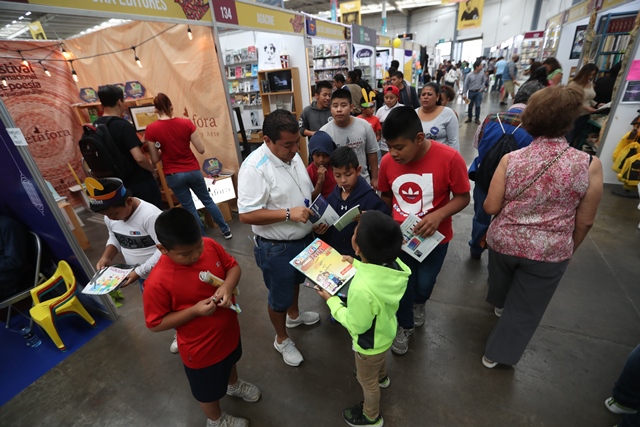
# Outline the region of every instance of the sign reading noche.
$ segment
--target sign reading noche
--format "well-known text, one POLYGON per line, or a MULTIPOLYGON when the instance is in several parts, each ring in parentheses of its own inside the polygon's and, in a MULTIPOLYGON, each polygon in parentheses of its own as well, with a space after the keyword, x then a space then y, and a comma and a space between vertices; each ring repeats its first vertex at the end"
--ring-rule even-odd
POLYGON ((51 6, 63 8, 70 8, 82 10, 107 12, 150 17, 155 17, 181 19, 200 21, 207 24, 211 23, 210 4, 210 0, 26 0, 6 0, 15 3, 51 6))

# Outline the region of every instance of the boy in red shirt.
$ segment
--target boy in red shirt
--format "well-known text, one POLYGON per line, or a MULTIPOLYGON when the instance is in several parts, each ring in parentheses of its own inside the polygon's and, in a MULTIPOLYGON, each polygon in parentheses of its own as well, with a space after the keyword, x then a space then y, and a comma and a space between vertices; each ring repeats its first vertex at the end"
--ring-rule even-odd
POLYGON ((375 114, 375 102, 365 102, 363 97, 362 108, 362 114, 357 117, 365 120, 370 123, 373 129, 376 136, 376 140, 379 142, 381 138, 382 127, 379 118, 375 114))
POLYGON ((219 400, 226 394, 251 402, 257 401, 261 394, 256 386, 238 378, 236 363, 242 355, 239 325, 236 312, 231 307, 235 303, 233 292, 239 281, 241 272, 236 260, 211 238, 201 238, 200 229, 194 217, 186 209, 174 208, 159 215, 156 221, 155 230, 159 242, 157 246, 162 255, 145 282, 145 290, 143 294, 144 310, 147 327, 154 332, 177 329, 178 348, 193 395, 208 418, 207 427, 244 427, 250 425, 246 419, 233 417, 221 411, 219 400), (207 271, 224 281, 218 288, 200 280, 200 273, 207 271))
POLYGON ((332 169, 329 163, 330 156, 337 147, 330 135, 323 131, 317 131, 309 140, 309 152, 313 160, 306 169, 314 186, 312 193, 312 199, 315 200, 320 193, 326 198, 331 194, 336 186, 336 181, 334 177, 332 169))
POLYGON ((389 155, 383 157, 380 168, 378 189, 382 192, 381 199, 388 204, 396 221, 401 224, 411 213, 421 219, 414 229, 414 233, 425 237, 433 235, 437 229, 445 238, 421 263, 403 251, 400 258, 412 271, 406 292, 401 301, 398 313, 398 331, 391 350, 397 354, 406 354, 414 326, 422 326, 425 321, 425 304, 430 296, 447 252, 448 244, 453 235, 451 217, 466 207, 470 200, 470 188, 465 161, 455 149, 425 138, 420 119, 412 107, 400 106, 391 111, 384 122, 383 135, 389 147, 389 155))

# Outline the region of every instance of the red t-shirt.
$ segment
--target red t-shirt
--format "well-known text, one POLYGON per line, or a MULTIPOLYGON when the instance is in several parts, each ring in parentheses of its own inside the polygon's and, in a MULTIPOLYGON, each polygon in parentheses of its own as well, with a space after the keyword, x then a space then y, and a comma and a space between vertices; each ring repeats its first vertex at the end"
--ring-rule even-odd
MULTIPOLYGON (((390 155, 385 155, 382 159, 379 171, 378 190, 382 192, 392 191, 393 195, 392 206, 392 214, 397 223, 402 223, 410 213, 421 218, 428 213, 438 210, 448 203, 451 198, 450 193, 460 194, 470 192, 470 185, 465 162, 460 154, 454 149, 431 140, 431 147, 421 159, 404 165, 394 162, 390 155)), ((443 243, 450 241, 453 236, 452 220, 449 216, 441 222, 437 230, 445 236, 443 243)))
POLYGON ((362 114, 357 117, 363 119, 370 123, 377 137, 378 132, 382 130, 382 127, 380 121, 378 117, 374 115, 367 117, 366 117, 362 114))
MULTIPOLYGON (((330 195, 335 188, 337 184, 335 180, 331 166, 328 166, 325 175, 325 180, 321 190, 321 194, 326 198, 330 195)), ((318 169, 312 161, 307 168, 308 173, 312 182, 315 188, 318 181, 318 169)))
MULTIPOLYGON (((223 247, 210 238, 204 238, 204 250, 200 258, 194 265, 184 266, 176 264, 167 255, 162 255, 146 280, 143 297, 145 320, 148 328, 157 326, 167 314, 189 308, 200 301, 212 297, 215 292, 214 286, 199 280, 199 273, 207 270, 221 279, 225 279, 226 272, 238 264, 234 258, 225 251, 223 247)), ((177 336, 179 352, 184 364, 190 368, 197 369, 210 366, 221 361, 233 352, 238 344, 240 336, 240 330, 236 312, 230 309, 218 307, 212 316, 199 316, 177 327, 177 336)))
POLYGON ((190 146, 191 142, 191 135, 196 131, 196 127, 190 120, 181 118, 174 118, 167 120, 159 120, 147 126, 145 133, 145 140, 154 143, 158 141, 161 145, 163 170, 165 174, 184 172, 188 172, 201 169, 198 161, 192 151, 190 146))

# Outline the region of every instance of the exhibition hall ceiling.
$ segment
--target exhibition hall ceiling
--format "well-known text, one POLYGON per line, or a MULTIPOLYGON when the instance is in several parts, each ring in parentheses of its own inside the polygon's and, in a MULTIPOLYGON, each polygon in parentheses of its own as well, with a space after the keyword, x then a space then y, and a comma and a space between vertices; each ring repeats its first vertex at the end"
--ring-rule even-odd
MULTIPOLYGON (((330 0, 284 0, 285 7, 292 10, 304 12, 326 18, 330 16, 330 0)), ((388 12, 397 11, 404 13, 409 10, 414 9, 432 6, 441 6, 442 0, 393 0, 386 2, 388 12)), ((361 14, 381 13, 382 8, 382 2, 378 0, 361 0, 361 14)))

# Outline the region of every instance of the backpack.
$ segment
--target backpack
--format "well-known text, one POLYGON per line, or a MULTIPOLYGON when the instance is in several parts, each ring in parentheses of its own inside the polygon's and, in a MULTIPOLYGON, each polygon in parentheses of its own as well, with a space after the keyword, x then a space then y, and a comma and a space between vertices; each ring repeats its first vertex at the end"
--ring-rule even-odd
POLYGON ((640 183, 640 154, 635 154, 625 160, 620 172, 617 176, 619 181, 623 182, 627 186, 631 187, 636 186, 640 183))
POLYGON ((127 163, 123 154, 113 140, 107 126, 114 117, 108 117, 105 123, 96 123, 83 125, 83 134, 79 141, 80 152, 91 170, 92 175, 96 178, 115 177, 123 179, 128 168, 127 163))
POLYGON ((488 191, 493 176, 503 156, 510 152, 514 151, 518 149, 517 141, 513 135, 521 125, 519 124, 511 134, 507 134, 501 122, 498 113, 497 118, 501 128, 502 128, 503 134, 498 140, 487 152, 481 162, 478 166, 475 177, 476 184, 486 191, 488 191))
POLYGON ((616 172, 620 173, 627 159, 640 153, 640 143, 636 142, 630 142, 619 150, 612 166, 612 169, 616 172))

